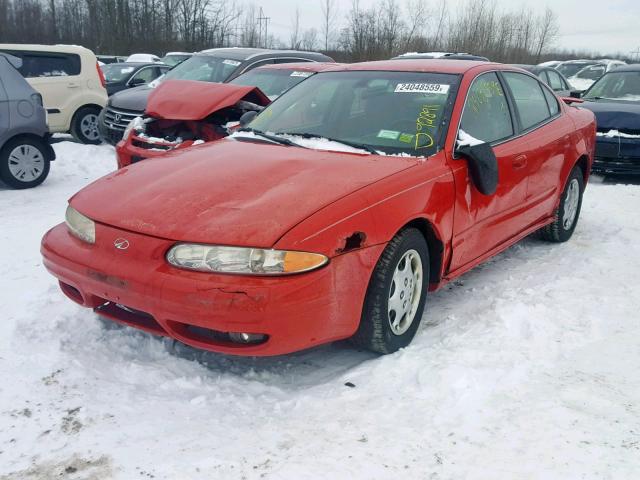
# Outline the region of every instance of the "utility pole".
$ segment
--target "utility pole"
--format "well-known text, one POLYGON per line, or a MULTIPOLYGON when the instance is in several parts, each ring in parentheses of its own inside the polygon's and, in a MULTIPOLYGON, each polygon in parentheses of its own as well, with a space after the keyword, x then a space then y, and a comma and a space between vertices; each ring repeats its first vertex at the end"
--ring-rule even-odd
MULTIPOLYGON (((630 53, 631 55, 635 55, 635 60, 636 62, 640 61, 640 47, 638 47, 635 51, 631 51, 630 53)), ((632 58, 633 60, 633 57, 632 58)))
POLYGON ((268 24, 270 20, 270 17, 266 17, 263 11, 263 7, 260 7, 259 15, 257 19, 259 26, 259 42, 261 47, 266 48, 266 44, 268 40, 268 24), (263 34, 263 29, 262 25, 264 21, 264 37, 263 34))

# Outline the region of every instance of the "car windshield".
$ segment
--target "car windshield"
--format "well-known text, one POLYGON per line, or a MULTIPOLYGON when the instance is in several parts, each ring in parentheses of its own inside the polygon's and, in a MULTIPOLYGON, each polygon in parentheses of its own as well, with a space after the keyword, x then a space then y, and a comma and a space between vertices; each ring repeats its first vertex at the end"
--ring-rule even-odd
POLYGON ((640 72, 611 72, 606 74, 597 81, 594 84, 586 93, 583 98, 586 99, 608 99, 634 101, 640 101, 640 72))
POLYGON ((189 58, 190 58, 190 55, 178 55, 172 54, 174 55, 168 55, 162 58, 161 62, 171 67, 172 67, 180 63, 189 58))
POLYGON ((105 78, 105 81, 110 83, 113 82, 119 82, 124 80, 130 76, 134 72, 135 68, 134 66, 123 64, 109 64, 101 67, 105 78))
POLYGON ((210 82, 224 82, 236 69, 241 63, 240 61, 218 57, 210 55, 195 55, 179 64, 167 73, 163 78, 164 80, 168 79, 191 80, 210 82))
POLYGON ((303 71, 292 69, 254 69, 239 76, 229 83, 248 86, 256 86, 272 100, 278 97, 283 93, 307 78, 313 75, 314 72, 303 71))
POLYGON ((571 77, 577 73, 584 68, 596 64, 595 63, 590 63, 562 64, 555 68, 558 71, 566 77, 571 77))
POLYGON ((448 107, 453 99, 459 82, 459 76, 450 74, 372 71, 319 72, 280 97, 252 121, 249 126, 253 131, 285 136, 296 142, 296 136, 311 139, 318 139, 317 145, 326 145, 328 139, 358 148, 388 154, 407 154, 420 157, 434 154, 438 149, 440 134, 448 124, 448 107))

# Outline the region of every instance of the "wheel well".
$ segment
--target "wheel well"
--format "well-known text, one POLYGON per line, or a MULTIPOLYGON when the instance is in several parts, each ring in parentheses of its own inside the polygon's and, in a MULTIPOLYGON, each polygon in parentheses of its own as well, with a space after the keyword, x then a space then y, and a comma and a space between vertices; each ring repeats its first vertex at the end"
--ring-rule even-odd
POLYGON ((17 140, 23 139, 28 140, 32 140, 40 143, 44 151, 45 157, 50 161, 55 159, 55 155, 50 145, 44 138, 32 133, 21 133, 12 137, 6 141, 2 147, 2 150, 10 142, 17 140))
POLYGON ((98 110, 98 111, 102 110, 103 107, 99 106, 101 105, 93 104, 85 104, 76 109, 76 110, 73 115, 73 119, 72 122, 74 121, 79 111, 85 108, 94 108, 98 110))
POLYGON ((430 269, 429 282, 432 283, 437 283, 442 279, 440 274, 443 260, 444 246, 441 240, 438 238, 432 225, 428 220, 421 218, 412 220, 402 228, 408 228, 412 227, 418 229, 424 237, 427 243, 429 250, 430 269))
POLYGON ((588 169, 588 159, 587 155, 582 155, 577 161, 575 165, 579 167, 582 170, 583 178, 586 185, 590 171, 589 173, 588 169))

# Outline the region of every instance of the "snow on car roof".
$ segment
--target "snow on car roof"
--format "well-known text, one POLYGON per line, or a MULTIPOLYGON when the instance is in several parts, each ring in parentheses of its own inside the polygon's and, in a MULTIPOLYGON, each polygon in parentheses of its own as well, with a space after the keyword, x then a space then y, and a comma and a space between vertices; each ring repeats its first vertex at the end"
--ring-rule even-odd
POLYGON ((266 65, 256 68, 262 70, 281 70, 286 69, 303 71, 318 72, 342 66, 346 64, 331 62, 298 62, 294 63, 287 63, 266 65))

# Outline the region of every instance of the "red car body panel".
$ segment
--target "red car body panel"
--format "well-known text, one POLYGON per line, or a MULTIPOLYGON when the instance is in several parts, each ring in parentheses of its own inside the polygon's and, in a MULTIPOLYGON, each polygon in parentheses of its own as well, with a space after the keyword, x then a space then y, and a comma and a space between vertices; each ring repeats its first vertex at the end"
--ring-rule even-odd
POLYGON ((427 158, 374 156, 302 149, 228 139, 168 154, 163 158, 122 169, 97 181, 73 197, 70 205, 96 221, 96 245, 89 245, 70 235, 63 224, 54 228, 43 238, 42 251, 46 268, 58 278, 67 296, 117 321, 171 337, 198 348, 244 355, 271 355, 285 353, 352 335, 358 327, 369 278, 383 250, 396 233, 408 224, 419 228, 427 239, 431 254, 430 290, 439 287, 551 221, 570 171, 578 163, 587 181, 595 146, 595 123, 593 113, 560 103, 560 115, 542 125, 493 147, 499 164, 499 187, 494 195, 481 195, 471 181, 466 161, 454 155, 457 131, 468 88, 477 74, 515 68, 495 64, 457 61, 377 62, 341 67, 345 69, 458 72, 463 76, 442 150, 427 158), (186 271, 170 266, 164 256, 176 241, 308 251, 325 254, 330 262, 318 270, 288 277, 267 278, 186 271), (221 332, 250 332, 270 335, 265 343, 249 346, 214 340, 191 330, 196 326, 221 332), (127 238, 133 246, 124 253, 113 248, 115 239, 127 238))
POLYGON ((269 105, 270 101, 257 87, 238 85, 227 83, 218 83, 188 80, 166 80, 153 90, 149 97, 145 113, 149 116, 159 119, 180 120, 201 120, 214 112, 234 105, 241 100, 248 101, 263 106, 269 105))

